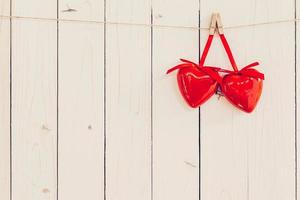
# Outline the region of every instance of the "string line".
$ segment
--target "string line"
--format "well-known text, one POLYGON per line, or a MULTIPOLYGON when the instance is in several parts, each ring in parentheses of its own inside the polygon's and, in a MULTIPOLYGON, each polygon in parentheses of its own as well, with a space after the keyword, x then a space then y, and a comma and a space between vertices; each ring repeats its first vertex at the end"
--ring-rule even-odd
MULTIPOLYGON (((19 19, 38 20, 42 20, 60 22, 70 22, 91 23, 101 24, 114 25, 118 25, 139 26, 147 27, 164 28, 174 28, 181 29, 202 30, 206 30, 210 28, 208 27, 197 27, 189 26, 169 25, 149 24, 140 23, 120 22, 106 21, 105 23, 104 21, 90 20, 69 19, 46 18, 42 17, 37 17, 17 16, 12 16, 0 15, 0 18, 5 19, 19 19)), ((232 26, 224 26, 223 29, 233 29, 247 27, 255 26, 259 26, 273 24, 285 23, 292 22, 296 22, 300 21, 300 19, 296 18, 297 19, 290 19, 273 21, 265 22, 261 22, 249 24, 243 24, 232 26)))

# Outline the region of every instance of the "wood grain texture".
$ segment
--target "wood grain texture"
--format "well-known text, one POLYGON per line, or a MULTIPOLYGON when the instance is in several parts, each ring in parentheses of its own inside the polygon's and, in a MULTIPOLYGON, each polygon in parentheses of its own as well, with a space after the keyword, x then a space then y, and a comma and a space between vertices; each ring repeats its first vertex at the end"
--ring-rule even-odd
MULTIPOLYGON (((225 32, 236 58, 239 68, 253 61, 260 61, 261 65, 256 68, 265 73, 266 78, 262 97, 255 111, 251 115, 243 113, 235 108, 222 97, 219 101, 217 96, 213 97, 201 110, 201 198, 213 200, 222 199, 226 200, 233 199, 254 199, 258 200, 267 199, 279 200, 284 199, 295 199, 295 142, 294 138, 295 128, 294 120, 295 110, 295 102, 294 46, 294 22, 227 30, 225 32)), ((281 0, 269 1, 247 1, 239 2, 231 0, 223 3, 219 1, 203 0, 201 4, 201 26, 207 28, 212 11, 217 10, 221 12, 224 24, 228 26, 232 25, 273 20, 294 18, 294 6, 293 1, 287 1, 283 4, 281 0), (229 5, 234 5, 236 13, 232 15, 232 9, 229 5), (264 12, 260 12, 263 8, 264 12)), ((215 39, 206 63, 210 65, 228 66, 229 62, 218 38, 215 39)), ((207 31, 203 31, 201 41, 203 45, 207 38, 207 31)))
POLYGON ((9 200, 10 196, 10 24, 9 20, 5 20, 1 19, 0 22, 0 100, 1 98, 0 105, 0 156, 1 160, 0 165, 0 200, 9 200))
MULTIPOLYGON (((0 156, 1 160, 0 165, 0 199, 6 200, 10 200, 10 21, 6 19, 0 19, 0 100, 1 98, 0 105, 0 156)), ((0 0, 0 15, 10 15, 10 0, 0 0)))
POLYGON ((107 15, 107 22, 129 23, 146 24, 150 24, 151 16, 151 0, 129 0, 125 1, 113 0, 108 0, 107 3, 106 11, 107 15))
POLYGON ((90 1, 84 0, 59 0, 59 6, 58 11, 61 19, 67 19, 84 20, 99 21, 103 21, 104 15, 104 0, 88 0, 90 1))
MULTIPOLYGON (((173 26, 194 27, 198 27, 199 21, 198 17, 199 9, 199 0, 189 0, 185 1, 177 0, 166 0, 162 1, 158 0, 152 0, 152 5, 154 13, 153 12, 154 22, 157 25, 169 25, 173 26)), ((196 37, 194 42, 197 44, 197 38, 196 37)), ((196 52, 195 55, 199 55, 196 52)))
MULTIPOLYGON (((106 40, 107 44, 106 53, 106 83, 106 99, 107 127, 106 131, 107 145, 106 158, 107 162, 106 166, 107 170, 107 199, 114 200, 140 199, 147 200, 151 200, 151 41, 150 28, 137 26, 107 25, 106 40)), ((125 21, 139 21, 143 23, 150 23, 150 1, 143 1, 137 0, 123 1, 111 0, 107 2, 107 21, 117 20, 121 19, 125 21)))
MULTIPOLYGON (((85 199, 96 200, 104 198, 104 25, 100 24, 81 22, 59 22, 59 78, 58 82, 59 86, 59 119, 59 143, 58 174, 59 178, 58 183, 58 199, 71 199, 75 200, 85 199)), ((59 18, 65 19, 88 20, 103 20, 104 16, 104 0, 99 0, 86 1, 80 0, 59 0, 59 18)))
MULTIPOLYGON (((268 0, 257 2, 249 0, 241 1, 235 0, 231 0, 224 2, 220 2, 216 0, 211 1, 207 0, 202 1, 200 2, 201 24, 201 28, 208 28, 212 12, 218 12, 220 13, 224 23, 223 24, 225 28, 228 27, 242 25, 248 25, 265 22, 273 22, 287 20, 294 20, 294 1, 268 0)), ((241 27, 234 30, 234 32, 238 32, 245 28, 241 27)), ((279 24, 274 25, 278 26, 279 24)), ((264 27, 267 28, 267 26, 264 27)))
POLYGON ((87 199, 94 200, 103 199, 104 193, 104 80, 103 25, 95 24, 61 22, 59 26, 59 100, 59 115, 58 119, 59 123, 59 129, 58 174, 59 178, 58 183, 58 199, 69 199, 76 200, 87 199))
MULTIPOLYGON (((0 15, 9 16, 11 11, 14 16, 53 18, 76 20, 72 22, 57 22, 45 19, 13 19, 10 36, 10 19, 0 18, 0 200, 200 200, 294 200, 299 196, 300 188, 299 184, 300 174, 296 167, 300 165, 299 139, 300 49, 300 25, 292 21, 296 14, 298 19, 300 11, 300 0, 227 1, 207 0, 48 0, 12 0, 12 8, 9 0, 0 0, 0 15), (202 50, 207 38, 208 30, 197 30, 186 27, 197 27, 200 20, 202 29, 208 27, 213 11, 220 11, 225 27, 283 20, 292 20, 288 22, 267 24, 256 26, 224 29, 240 68, 254 61, 258 61, 262 64, 257 68, 266 74, 263 94, 256 110, 250 115, 237 110, 223 97, 214 96, 198 110, 188 108, 177 87, 176 72, 166 76, 166 70, 179 63, 179 57, 198 62, 199 42, 202 50), (104 21, 126 23, 122 25, 94 23, 104 21), (156 25, 177 27, 143 26, 152 22, 156 25), (12 37, 12 55, 10 55, 10 37, 12 37)), ((207 61, 208 65, 230 66, 218 36, 214 41, 207 61)))
MULTIPOLYGON (((300 112, 300 95, 299 97, 300 91, 300 24, 298 20, 295 24, 296 38, 295 36, 296 41, 295 58, 295 64, 296 80, 295 85, 296 87, 295 104, 296 102, 295 109, 296 130, 296 135, 295 135, 297 140, 296 147, 297 153, 296 157, 297 165, 295 176, 296 174, 296 198, 299 198, 300 194, 300 186, 299 182, 300 178, 299 168, 300 164, 300 117, 299 110, 300 112)), ((299 19, 300 13, 300 1, 298 0, 294 2, 296 3, 296 5, 295 12, 296 10, 295 17, 299 19)))
POLYGON ((56 22, 50 22, 23 20, 13 20, 12 27, 12 108, 12 200, 56 200, 56 138, 57 134, 56 111, 56 77, 57 73, 56 68, 56 22))
MULTIPOLYGON (((190 109, 184 101, 178 89, 177 85, 176 72, 166 76, 166 71, 173 66, 179 63, 179 58, 185 58, 197 62, 198 58, 198 31, 186 29, 154 28, 153 31, 153 187, 153 196, 155 200, 167 200, 165 199, 179 200, 184 199, 195 200, 199 199, 199 177, 198 148, 199 126, 198 109, 190 109)), ((153 24, 166 24, 198 27, 198 12, 199 6, 198 1, 194 0, 182 1, 165 1, 153 0, 153 24)))
POLYGON ((2 15, 9 16, 10 14, 10 0, 0 0, 0 14, 2 15))
POLYGON ((57 0, 25 0, 27 1, 21 0, 11 0, 12 2, 12 10, 13 10, 12 14, 15 16, 33 17, 46 18, 56 18, 57 14, 57 0))

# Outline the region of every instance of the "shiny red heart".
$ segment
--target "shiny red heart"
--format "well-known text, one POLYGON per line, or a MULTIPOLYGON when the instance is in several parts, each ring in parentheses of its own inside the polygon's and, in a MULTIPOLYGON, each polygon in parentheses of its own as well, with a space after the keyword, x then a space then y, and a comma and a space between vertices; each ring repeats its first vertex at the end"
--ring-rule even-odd
MULTIPOLYGON (((194 108, 198 107, 209 99, 215 92, 217 88, 217 81, 212 78, 211 74, 218 74, 210 68, 206 67, 197 67, 193 64, 182 64, 171 69, 166 73, 169 73, 176 69, 179 69, 177 76, 178 85, 181 93, 185 100, 190 106, 194 108)), ((217 76, 219 75, 214 75, 217 76)))
POLYGON ((242 110, 249 113, 253 111, 257 104, 261 95, 263 86, 263 80, 260 78, 258 78, 246 75, 247 73, 250 74, 257 70, 251 69, 247 69, 242 72, 246 74, 229 74, 224 76, 221 85, 222 91, 225 96, 229 101, 230 102, 237 107, 242 110))

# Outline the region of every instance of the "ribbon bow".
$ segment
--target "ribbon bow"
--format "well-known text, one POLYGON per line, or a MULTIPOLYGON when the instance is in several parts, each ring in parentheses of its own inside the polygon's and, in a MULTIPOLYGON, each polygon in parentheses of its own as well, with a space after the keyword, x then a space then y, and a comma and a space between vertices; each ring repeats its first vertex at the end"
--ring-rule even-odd
POLYGON ((179 59, 184 63, 175 66, 167 71, 167 75, 168 74, 175 70, 181 69, 187 67, 195 67, 200 70, 204 72, 210 76, 219 83, 223 82, 222 81, 222 77, 216 72, 223 72, 229 74, 238 74, 247 76, 255 78, 264 80, 264 74, 257 71, 258 70, 252 69, 252 68, 259 65, 259 62, 254 62, 248 65, 247 65, 240 70, 236 71, 233 71, 220 68, 222 67, 206 66, 200 66, 197 64, 191 61, 184 59, 179 59))
POLYGON ((223 69, 218 70, 218 71, 223 72, 230 74, 239 74, 252 77, 255 78, 264 80, 265 78, 264 79, 264 74, 254 69, 251 69, 254 67, 259 65, 259 62, 254 62, 252 63, 248 65, 247 65, 240 70, 236 71, 227 70, 223 69))

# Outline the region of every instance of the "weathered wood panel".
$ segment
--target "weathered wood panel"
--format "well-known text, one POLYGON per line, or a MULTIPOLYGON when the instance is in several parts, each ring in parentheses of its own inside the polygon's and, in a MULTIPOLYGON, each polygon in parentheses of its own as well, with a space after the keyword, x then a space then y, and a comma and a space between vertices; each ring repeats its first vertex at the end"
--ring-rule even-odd
POLYGON ((57 105, 56 100, 57 96, 56 85, 56 78, 57 74, 56 67, 56 23, 47 21, 13 20, 12 27, 12 200, 30 199, 33 200, 50 199, 52 200, 56 199, 56 144, 57 130, 56 111, 57 105))
MULTIPOLYGON (((294 53, 295 47, 293 22, 288 22, 258 26, 246 27, 234 29, 227 29, 225 33, 236 57, 239 68, 255 61, 260 61, 261 65, 256 68, 264 72, 266 76, 262 97, 255 111, 251 114, 243 113, 235 108, 224 98, 213 97, 201 110, 201 198, 213 200, 222 199, 294 199, 295 193, 295 141, 294 137, 295 129, 294 119, 295 113, 295 90, 294 53)), ((250 24, 271 21, 292 19, 294 15, 294 1, 287 1, 283 4, 281 0, 269 1, 233 1, 222 2, 208 0, 210 1, 201 1, 201 27, 208 27, 211 13, 216 9, 222 13, 223 21, 226 26, 235 26, 241 24, 250 24), (232 7, 227 5, 234 5, 236 13, 232 14, 232 7)), ((217 37, 207 60, 208 65, 228 66, 229 62, 217 37)), ((203 31, 201 41, 203 45, 207 38, 207 31, 203 31)))
POLYGON ((104 17, 104 1, 106 0, 88 0, 90 1, 82 0, 59 0, 59 3, 58 12, 61 19, 79 20, 102 21, 103 21, 104 17))
MULTIPOLYGON (((171 199, 176 200, 185 199, 194 200, 199 199, 199 149, 198 145, 199 133, 199 124, 198 109, 190 109, 183 100, 177 86, 176 72, 166 76, 166 70, 179 63, 179 58, 185 58, 197 62, 198 58, 198 45, 199 37, 197 28, 195 30, 180 28, 164 28, 154 27, 153 30, 153 188, 153 195, 155 200, 162 200, 171 199)), ((188 26, 197 27, 199 22, 198 16, 199 4, 198 0, 194 0, 182 1, 178 0, 174 1, 167 1, 153 0, 153 24, 158 25, 188 26)))
MULTIPOLYGON (((107 185, 107 199, 114 200, 140 199, 147 200, 151 200, 151 34, 150 27, 115 25, 108 24, 106 27, 106 84, 106 129, 107 149, 106 153, 107 185)), ((137 0, 123 1, 111 0, 107 2, 107 21, 138 23, 150 23, 150 1, 143 1, 137 0)))
POLYGON ((104 93, 104 58, 103 25, 84 23, 61 22, 59 26, 59 61, 58 66, 59 70, 58 87, 59 92, 58 99, 59 104, 58 109, 59 113, 58 120, 59 124, 58 135, 58 199, 74 199, 72 200, 87 199, 94 200, 103 199, 104 195, 104 93))
MULTIPOLYGON (((9 200, 10 196, 10 20, 2 18, 0 21, 0 83, 0 137, 0 156, 1 160, 0 165, 0 199, 9 200)), ((10 0, 0 0, 0 14, 8 16, 10 13, 10 0)))

